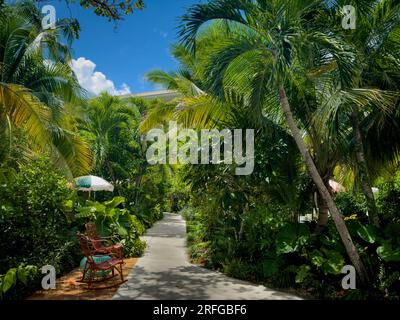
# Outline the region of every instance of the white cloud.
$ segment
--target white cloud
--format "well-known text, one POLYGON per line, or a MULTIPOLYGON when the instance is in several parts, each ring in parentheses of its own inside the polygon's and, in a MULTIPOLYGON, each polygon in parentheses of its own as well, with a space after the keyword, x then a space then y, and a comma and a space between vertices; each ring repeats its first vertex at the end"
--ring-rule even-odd
POLYGON ((102 72, 96 70, 96 64, 90 60, 83 57, 81 57, 76 60, 74 58, 72 61, 72 68, 76 75, 81 86, 86 89, 89 93, 93 95, 97 95, 105 91, 113 95, 120 95, 127 94, 131 93, 129 86, 124 82, 118 90, 114 85, 113 81, 109 80, 102 72))
POLYGON ((131 92, 130 87, 125 83, 124 82, 119 90, 117 90, 118 95, 123 95, 130 94, 131 92))

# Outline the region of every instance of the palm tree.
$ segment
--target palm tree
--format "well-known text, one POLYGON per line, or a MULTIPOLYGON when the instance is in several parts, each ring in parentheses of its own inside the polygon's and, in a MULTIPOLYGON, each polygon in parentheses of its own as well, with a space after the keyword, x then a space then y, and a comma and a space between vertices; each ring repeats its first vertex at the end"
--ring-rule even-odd
MULTIPOLYGON (((389 0, 377 1, 331 1, 331 7, 324 19, 319 26, 340 35, 347 41, 347 45, 351 47, 357 64, 353 68, 350 79, 341 83, 342 88, 351 88, 355 90, 362 88, 374 88, 378 99, 362 107, 354 102, 350 107, 344 104, 340 106, 337 112, 344 113, 351 122, 353 143, 359 180, 367 202, 369 216, 371 224, 379 226, 379 219, 374 198, 367 158, 364 146, 365 137, 362 126, 366 114, 377 113, 385 114, 393 112, 396 102, 387 90, 394 88, 393 84, 397 83, 400 72, 400 66, 398 54, 399 50, 400 10, 400 5, 398 1, 389 0), (349 33, 336 25, 341 6, 350 4, 357 8, 357 26, 355 30, 349 33)), ((346 65, 337 65, 339 72, 345 72, 346 65)), ((380 133, 374 130, 374 134, 380 133)), ((368 125, 372 126, 370 120, 368 125)), ((382 120, 382 116, 377 118, 382 120)))
POLYGON ((3 162, 7 153, 6 149, 12 148, 12 136, 14 128, 22 128, 29 138, 30 147, 39 151, 44 150, 49 153, 57 165, 61 167, 68 176, 72 176, 86 173, 91 167, 91 156, 89 146, 76 134, 76 126, 72 118, 73 110, 72 105, 82 101, 84 93, 69 65, 70 57, 70 44, 73 38, 77 36, 78 27, 76 21, 63 20, 59 21, 55 29, 42 30, 41 23, 41 14, 32 2, 21 2, 16 4, 2 7, 0 18, 0 91, 0 124, 2 137, 8 138, 9 144, 2 149, 3 162), (66 46, 60 42, 62 36, 69 40, 66 46))
POLYGON ((90 101, 87 106, 83 107, 82 117, 79 121, 81 130, 88 140, 92 142, 94 153, 94 162, 95 172, 99 174, 105 169, 115 183, 116 179, 110 157, 111 140, 114 130, 130 125, 132 121, 137 121, 139 116, 135 108, 123 103, 118 97, 112 96, 106 93, 102 93, 100 96, 90 101))
MULTIPOLYGON (((217 0, 204 4, 195 5, 189 8, 187 13, 181 18, 180 35, 182 43, 192 50, 196 50, 196 39, 201 27, 209 21, 222 21, 228 26, 227 39, 211 54, 207 76, 209 87, 220 88, 228 88, 238 82, 245 85, 242 89, 248 92, 246 101, 253 111, 252 116, 259 119, 268 99, 279 99, 281 109, 308 170, 319 192, 326 202, 349 257, 360 277, 361 282, 366 283, 368 276, 345 224, 308 150, 292 112, 286 88, 297 85, 291 80, 297 78, 296 73, 300 71, 304 50, 307 45, 318 42, 325 46, 329 45, 337 47, 337 40, 331 36, 312 29, 310 22, 314 14, 326 8, 326 1, 288 0, 275 1, 247 0, 217 0)), ((220 96, 224 100, 226 90, 222 89, 220 96)), ((340 52, 344 56, 347 52, 340 52)))
POLYGON ((170 102, 154 101, 150 104, 149 109, 139 128, 144 132, 160 124, 166 124, 169 120, 173 119, 182 125, 187 128, 214 128, 224 120, 229 122, 232 118, 232 107, 225 103, 221 103, 213 98, 213 94, 209 92, 205 92, 203 74, 202 70, 203 64, 199 58, 205 56, 213 42, 221 36, 213 28, 209 28, 207 33, 198 44, 198 50, 204 50, 204 54, 200 54, 195 56, 183 46, 178 44, 172 46, 171 54, 180 64, 177 72, 172 71, 168 72, 161 70, 154 70, 146 74, 147 80, 163 87, 169 90, 174 90, 180 93, 179 97, 170 102))

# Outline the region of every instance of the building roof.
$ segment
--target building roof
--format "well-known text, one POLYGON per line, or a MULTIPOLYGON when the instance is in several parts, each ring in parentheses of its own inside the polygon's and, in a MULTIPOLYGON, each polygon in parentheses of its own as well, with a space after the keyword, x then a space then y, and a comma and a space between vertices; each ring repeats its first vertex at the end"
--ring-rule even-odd
POLYGON ((120 97, 122 98, 137 97, 143 98, 145 100, 149 100, 160 99, 166 101, 170 101, 181 96, 180 92, 169 90, 161 90, 157 91, 154 91, 139 93, 124 95, 120 97))

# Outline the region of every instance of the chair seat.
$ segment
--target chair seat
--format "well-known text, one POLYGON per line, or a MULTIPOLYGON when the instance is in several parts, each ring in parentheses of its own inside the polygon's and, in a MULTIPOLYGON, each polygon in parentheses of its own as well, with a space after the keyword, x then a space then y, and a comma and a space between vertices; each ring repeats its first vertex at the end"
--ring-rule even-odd
POLYGON ((113 258, 111 259, 101 263, 97 263, 95 264, 95 268, 99 270, 108 270, 117 265, 122 264, 124 263, 122 259, 119 259, 113 258))
POLYGON ((120 244, 115 244, 115 245, 104 247, 97 246, 95 247, 96 251, 101 253, 118 252, 121 248, 122 250, 122 245, 120 244))

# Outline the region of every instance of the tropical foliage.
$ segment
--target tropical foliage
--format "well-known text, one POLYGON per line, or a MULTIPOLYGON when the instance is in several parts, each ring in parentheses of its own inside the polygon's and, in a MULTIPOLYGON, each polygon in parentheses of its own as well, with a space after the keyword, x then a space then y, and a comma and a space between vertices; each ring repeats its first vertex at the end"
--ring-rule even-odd
POLYGON ((250 177, 234 177, 233 165, 209 166, 189 166, 181 180, 191 188, 191 200, 187 215, 189 236, 193 259, 237 277, 267 282, 284 287, 303 287, 323 298, 399 297, 396 276, 398 243, 391 230, 397 229, 399 207, 391 207, 389 215, 380 203, 395 201, 396 190, 388 175, 398 171, 398 154, 397 141, 385 127, 392 128, 396 122, 399 103, 398 79, 400 62, 399 57, 400 6, 397 1, 285 1, 215 0, 193 6, 180 19, 180 43, 174 46, 172 52, 181 64, 178 72, 151 71, 148 76, 149 80, 180 92, 183 96, 173 105, 153 106, 141 127, 143 131, 174 118, 185 128, 255 128, 255 170, 250 177), (355 265, 360 281, 369 291, 345 292, 338 287, 340 271, 345 264, 355 265), (343 30, 341 7, 350 4, 357 8, 359 25, 355 30, 343 30), (339 181, 350 192, 338 194, 332 186, 332 180, 339 181), (312 216, 310 223, 298 223, 307 216, 312 216), (380 190, 374 195, 373 185, 380 190))
MULTIPOLYGON (((167 190, 169 175, 159 175, 159 168, 148 168, 138 127, 148 106, 144 100, 132 98, 122 100, 105 93, 90 100, 71 68, 71 44, 79 35, 79 23, 73 19, 58 20, 55 29, 42 29, 40 12, 32 1, 22 1, 6 5, 1 2, 0 11, 0 138, 2 142, 0 148, 0 299, 20 299, 40 286, 40 268, 45 265, 54 265, 58 276, 67 272, 78 266, 82 255, 76 236, 77 231, 84 232, 84 223, 96 221, 98 234, 117 237, 123 246, 123 252, 126 257, 141 256, 146 244, 138 237, 161 216, 166 204, 164 197, 167 190), (89 174, 102 176, 114 184, 116 196, 103 193, 96 194, 97 201, 87 198, 87 193, 75 191, 73 178, 89 174)), ((113 6, 109 16, 105 11, 111 4, 104 3, 95 13, 115 19, 120 19, 121 6, 113 6)), ((125 2, 125 13, 129 13, 134 3, 140 8, 143 2, 125 2)), ((91 7, 96 3, 87 2, 86 6, 91 7)))
POLYGON ((0 134, 2 141, 8 141, 0 146, 0 162, 13 163, 26 160, 35 153, 46 152, 51 156, 57 166, 62 167, 69 176, 84 174, 90 170, 91 162, 91 152, 86 142, 79 138, 74 121, 71 117, 69 104, 81 101, 84 97, 84 93, 69 65, 71 57, 70 46, 62 43, 61 39, 62 35, 71 41, 77 36, 76 22, 68 20, 60 20, 55 29, 42 29, 40 11, 30 2, 22 2, 1 10, 0 21, 0 40, 3 45, 0 48, 0 134), (22 134, 29 140, 22 144, 15 141, 15 129, 22 129, 22 134), (20 157, 16 159, 13 156, 16 148, 20 157))
MULTIPOLYGON (((38 268, 46 264, 54 265, 59 275, 77 266, 82 255, 74 235, 88 222, 96 223, 98 234, 119 237, 126 257, 139 256, 146 245, 139 237, 167 211, 181 212, 187 220, 189 253, 192 261, 235 277, 265 284, 271 287, 291 288, 306 296, 328 299, 400 299, 400 170, 399 163, 400 3, 395 0, 269 0, 209 0, 189 7, 179 20, 178 41, 170 50, 180 65, 175 71, 154 70, 147 73, 147 80, 177 93, 179 97, 171 101, 118 97, 105 93, 89 98, 79 84, 71 68, 71 44, 79 35, 79 23, 73 19, 59 20, 55 29, 42 30, 39 12, 30 0, 0 6, 0 139, 4 142, 0 146, 0 299, 21 298, 38 286, 38 268), (144 136, 150 129, 165 127, 173 119, 181 128, 204 129, 255 129, 254 172, 246 177, 235 175, 236 164, 201 165, 165 164, 150 166, 146 158, 147 144, 144 136), (95 197, 73 189, 73 178, 88 174, 99 175, 115 185, 114 193, 97 192, 95 197), (353 5, 357 10, 357 28, 346 31, 341 24, 343 5, 353 5), (340 284, 345 265, 353 265, 357 273, 357 290, 343 290, 340 284)), ((80 4, 115 21, 143 6, 142 1, 85 1, 80 4)))

